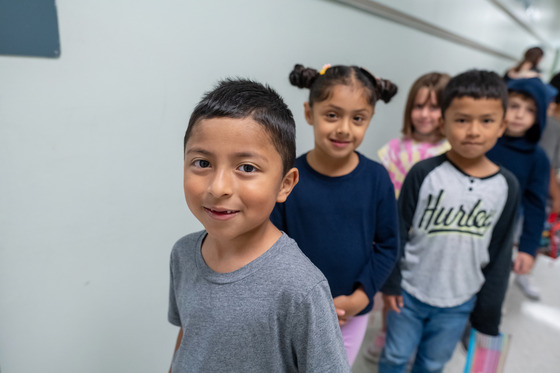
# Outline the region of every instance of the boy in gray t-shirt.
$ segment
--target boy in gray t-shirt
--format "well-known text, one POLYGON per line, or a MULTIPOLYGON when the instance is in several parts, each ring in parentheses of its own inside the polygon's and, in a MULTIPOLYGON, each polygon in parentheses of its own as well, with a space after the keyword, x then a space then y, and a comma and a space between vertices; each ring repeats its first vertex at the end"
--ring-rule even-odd
POLYGON ((298 180, 298 171, 293 166, 295 155, 295 124, 290 110, 272 89, 251 81, 238 79, 222 81, 213 91, 206 94, 191 116, 184 140, 184 190, 188 207, 206 230, 185 236, 176 243, 171 254, 171 276, 168 320, 173 324, 181 327, 170 372, 350 372, 330 291, 325 277, 302 253, 295 242, 275 227, 268 218, 275 204, 285 200, 298 180))

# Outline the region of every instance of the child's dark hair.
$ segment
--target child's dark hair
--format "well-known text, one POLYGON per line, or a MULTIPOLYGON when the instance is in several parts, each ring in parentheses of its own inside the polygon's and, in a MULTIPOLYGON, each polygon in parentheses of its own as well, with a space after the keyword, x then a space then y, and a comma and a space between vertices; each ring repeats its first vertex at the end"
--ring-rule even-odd
POLYGON ((193 129, 201 120, 221 117, 239 119, 250 118, 261 125, 268 134, 275 148, 281 156, 283 164, 283 174, 287 173, 293 166, 296 154, 295 145, 295 123, 292 113, 281 97, 271 87, 246 79, 227 79, 219 82, 213 90, 206 93, 192 112, 184 138, 184 152, 193 129))
POLYGON ((492 71, 478 70, 473 69, 460 74, 452 78, 447 85, 443 92, 442 99, 440 103, 443 118, 445 116, 445 112, 455 98, 469 97, 475 99, 497 99, 501 100, 504 116, 507 108, 508 94, 508 90, 506 84, 499 75, 492 71))
POLYGON ((558 72, 551 79, 549 84, 558 90, 558 92, 556 96, 555 97, 554 101, 556 104, 560 104, 560 72, 558 72))
POLYGON ((520 71, 523 64, 527 62, 531 64, 531 69, 535 69, 540 61, 544 57, 544 52, 542 48, 537 46, 527 49, 525 52, 522 60, 512 69, 516 72, 520 71))
POLYGON ((320 102, 328 99, 332 92, 333 87, 340 84, 345 85, 351 85, 359 82, 364 88, 368 96, 368 102, 373 108, 376 102, 380 99, 387 104, 397 92, 398 87, 390 81, 373 76, 370 72, 363 68, 356 66, 351 66, 339 65, 331 67, 327 66, 320 72, 312 68, 307 68, 299 64, 296 64, 289 76, 290 83, 300 88, 310 88, 310 93, 308 102, 311 107, 316 102, 320 102))

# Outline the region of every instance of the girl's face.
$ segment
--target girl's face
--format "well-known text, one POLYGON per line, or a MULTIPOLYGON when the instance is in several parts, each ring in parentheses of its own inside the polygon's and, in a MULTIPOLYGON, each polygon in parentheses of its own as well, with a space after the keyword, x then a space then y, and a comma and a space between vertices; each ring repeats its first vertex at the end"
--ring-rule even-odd
POLYGON ((374 108, 369 103, 364 89, 359 86, 337 85, 332 88, 331 96, 323 101, 314 103, 312 107, 306 101, 305 106, 305 116, 308 123, 313 126, 315 144, 314 153, 326 161, 334 161, 338 162, 350 159, 363 140, 365 133, 374 114, 374 108))
POLYGON ((439 137, 439 120, 441 116, 441 111, 436 99, 435 91, 430 91, 427 87, 423 87, 417 92, 411 113, 411 120, 413 128, 412 135, 413 138, 418 141, 428 141, 434 137, 439 137))

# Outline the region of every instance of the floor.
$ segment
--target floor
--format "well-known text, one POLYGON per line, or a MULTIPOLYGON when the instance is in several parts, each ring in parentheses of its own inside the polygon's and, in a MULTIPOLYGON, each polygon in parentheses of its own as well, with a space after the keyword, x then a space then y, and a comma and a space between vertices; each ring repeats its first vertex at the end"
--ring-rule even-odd
MULTIPOLYGON (((532 283, 540 288, 541 298, 538 302, 527 299, 518 287, 514 284, 512 276, 504 305, 501 332, 509 333, 512 337, 504 373, 560 373, 560 259, 552 260, 546 256, 540 255, 537 260, 532 275, 532 283)), ((380 317, 379 311, 373 311, 367 333, 358 356, 353 366, 353 373, 377 373, 377 365, 364 357, 364 351, 371 338, 380 328, 380 317)), ((445 368, 444 373, 463 373, 466 355, 462 347, 458 346, 451 360, 445 368)))

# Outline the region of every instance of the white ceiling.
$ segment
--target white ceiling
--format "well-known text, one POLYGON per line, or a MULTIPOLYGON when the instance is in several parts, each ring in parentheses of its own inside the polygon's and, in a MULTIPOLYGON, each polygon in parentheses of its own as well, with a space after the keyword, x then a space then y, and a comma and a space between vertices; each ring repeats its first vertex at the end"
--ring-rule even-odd
POLYGON ((521 21, 527 25, 530 29, 551 47, 556 48, 560 48, 560 0, 495 0, 507 9, 521 21))

